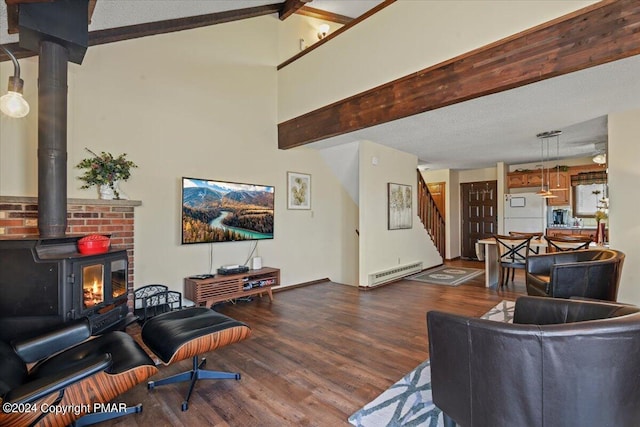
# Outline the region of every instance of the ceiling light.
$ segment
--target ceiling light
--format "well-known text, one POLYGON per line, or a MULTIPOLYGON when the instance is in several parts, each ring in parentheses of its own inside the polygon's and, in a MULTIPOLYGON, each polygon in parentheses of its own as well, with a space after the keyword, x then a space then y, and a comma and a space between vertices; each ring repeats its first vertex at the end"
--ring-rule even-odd
POLYGON ((322 40, 324 38, 327 36, 330 30, 330 26, 328 24, 324 23, 325 24, 321 24, 318 28, 318 34, 317 32, 318 39, 322 40))
POLYGON ((593 157, 593 162, 601 165, 604 164, 606 164, 606 154, 602 153, 600 153, 593 157))
POLYGON ((8 89, 8 93, 0 97, 0 111, 11 117, 17 118, 21 118, 27 115, 30 109, 28 102, 22 97, 23 81, 20 77, 20 67, 18 62, 14 55, 7 49, 0 44, 0 48, 5 51, 12 61, 14 65, 14 76, 9 76, 8 89))
MULTIPOLYGON (((554 198, 559 197, 552 193, 549 188, 550 182, 550 172, 547 168, 547 182, 545 187, 545 166, 544 147, 546 142, 547 154, 547 161, 549 157, 549 138, 558 137, 563 132, 555 130, 555 131, 542 132, 535 136, 541 140, 541 161, 542 165, 541 178, 541 188, 536 194, 544 198, 554 198)), ((559 149, 559 143, 557 139, 557 152, 559 149)), ((559 174, 559 168, 558 171, 559 174)))
POLYGON ((550 191, 560 191, 567 190, 567 188, 561 187, 560 182, 560 172, 559 168, 560 168, 559 162, 560 158, 559 151, 559 137, 562 132, 563 131, 553 131, 552 137, 553 136, 555 136, 556 140, 556 187, 554 188, 550 188, 550 191))

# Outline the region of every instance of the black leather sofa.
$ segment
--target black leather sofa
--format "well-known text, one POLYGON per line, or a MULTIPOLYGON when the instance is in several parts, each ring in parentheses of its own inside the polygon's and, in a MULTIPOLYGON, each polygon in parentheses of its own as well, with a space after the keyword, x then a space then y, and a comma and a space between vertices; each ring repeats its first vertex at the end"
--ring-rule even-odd
POLYGON ((525 271, 527 294, 533 296, 543 296, 561 298, 579 297, 611 301, 616 301, 620 276, 625 256, 622 252, 609 249, 590 249, 576 251, 531 255, 527 258, 525 271))
POLYGON ((466 427, 504 426, 551 427, 579 427, 602 426, 637 427, 640 420, 640 364, 637 359, 640 349, 640 308, 633 306, 604 302, 534 297, 522 297, 517 300, 513 324, 498 322, 434 311, 427 313, 433 401, 445 414, 445 425, 460 425, 466 427))

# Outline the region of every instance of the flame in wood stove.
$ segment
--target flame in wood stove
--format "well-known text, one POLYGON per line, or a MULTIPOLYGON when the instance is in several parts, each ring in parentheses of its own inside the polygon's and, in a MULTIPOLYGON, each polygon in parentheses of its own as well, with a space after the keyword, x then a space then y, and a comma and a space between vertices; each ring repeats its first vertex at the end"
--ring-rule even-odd
POLYGON ((103 300, 103 283, 99 282, 97 278, 94 278, 92 284, 88 286, 84 286, 84 303, 85 307, 91 307, 102 302, 103 300))

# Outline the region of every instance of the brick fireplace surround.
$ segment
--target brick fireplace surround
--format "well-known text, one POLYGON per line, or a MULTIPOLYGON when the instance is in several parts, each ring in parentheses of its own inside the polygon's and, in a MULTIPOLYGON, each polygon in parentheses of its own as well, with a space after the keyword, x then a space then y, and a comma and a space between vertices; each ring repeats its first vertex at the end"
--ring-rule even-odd
MULTIPOLYGON (((111 235, 111 248, 119 250, 126 249, 128 257, 128 304, 131 311, 133 305, 132 294, 134 279, 134 208, 141 205, 141 201, 127 200, 67 199, 67 235, 77 235, 100 234, 111 235)), ((19 239, 27 237, 38 236, 38 202, 37 197, 26 197, 0 196, 0 239, 19 239)))

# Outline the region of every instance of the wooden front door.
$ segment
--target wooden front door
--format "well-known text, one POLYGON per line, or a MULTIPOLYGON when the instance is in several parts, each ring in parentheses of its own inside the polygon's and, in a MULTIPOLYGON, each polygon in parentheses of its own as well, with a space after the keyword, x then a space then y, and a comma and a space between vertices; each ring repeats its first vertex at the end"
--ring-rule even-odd
POLYGON ((480 182, 466 183, 461 184, 462 220, 462 235, 461 258, 473 259, 477 258, 475 250, 475 244, 478 240, 490 237, 497 232, 497 181, 484 181, 480 182))

